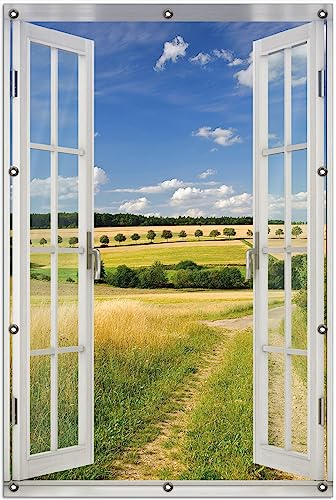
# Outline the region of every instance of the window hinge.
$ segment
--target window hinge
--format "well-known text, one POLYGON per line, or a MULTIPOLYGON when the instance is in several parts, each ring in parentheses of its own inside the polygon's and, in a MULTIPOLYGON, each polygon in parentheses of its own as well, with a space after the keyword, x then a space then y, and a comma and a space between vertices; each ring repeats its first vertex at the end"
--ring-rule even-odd
POLYGON ((323 98, 324 96, 325 98, 325 70, 319 70, 318 73, 318 96, 323 98))
POLYGON ((18 400, 16 397, 12 397, 11 402, 11 421, 12 425, 17 425, 18 421, 18 400))
POLYGON ((324 397, 318 399, 318 424, 324 426, 325 420, 325 402, 324 397))
POLYGON ((10 77, 11 82, 10 83, 10 94, 12 98, 17 97, 18 97, 18 71, 16 70, 11 70, 10 77))

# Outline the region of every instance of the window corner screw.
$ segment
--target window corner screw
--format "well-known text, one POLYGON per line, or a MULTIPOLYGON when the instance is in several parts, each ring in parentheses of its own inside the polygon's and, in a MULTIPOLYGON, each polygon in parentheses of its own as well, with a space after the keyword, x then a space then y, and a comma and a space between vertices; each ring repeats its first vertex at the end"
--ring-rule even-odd
POLYGON ((163 490, 166 492, 171 492, 173 489, 173 484, 170 482, 165 482, 163 485, 163 490))
POLYGON ((17 492, 19 489, 19 485, 14 482, 11 482, 9 485, 9 490, 12 492, 17 492))
POLYGON ((166 9, 163 13, 163 17, 166 19, 171 19, 173 16, 174 15, 172 10, 168 9, 166 9))
POLYGON ((325 492, 328 490, 328 484, 325 482, 319 482, 317 486, 317 487, 319 491, 324 493, 325 492))
POLYGON ((328 327, 324 324, 320 324, 317 328, 318 333, 323 334, 327 334, 328 331, 328 327))
POLYGON ((328 172, 327 168, 323 167, 319 167, 321 168, 318 168, 317 172, 319 176, 323 177, 327 176, 328 172))
POLYGON ((10 9, 8 13, 9 18, 12 19, 17 19, 19 16, 19 11, 16 9, 10 9))
POLYGON ((321 19, 326 19, 328 15, 328 11, 324 9, 320 9, 317 13, 317 16, 321 19))
POLYGON ((17 334, 19 331, 19 326, 15 324, 10 324, 9 328, 9 332, 12 334, 17 334))
POLYGON ((18 167, 14 166, 11 166, 9 169, 9 174, 11 177, 15 177, 19 174, 19 170, 18 167))

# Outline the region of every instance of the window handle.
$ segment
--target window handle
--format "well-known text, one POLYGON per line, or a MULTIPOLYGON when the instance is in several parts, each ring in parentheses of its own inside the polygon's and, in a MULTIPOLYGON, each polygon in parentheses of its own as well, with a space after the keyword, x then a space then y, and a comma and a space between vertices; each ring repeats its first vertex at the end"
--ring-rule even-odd
POLYGON ((247 249, 246 256, 246 272, 245 281, 246 281, 250 280, 253 276, 253 263, 255 267, 255 269, 259 269, 259 232, 255 232, 255 247, 248 250, 247 249))
POLYGON ((101 255, 99 250, 97 249, 92 249, 91 252, 94 258, 94 280, 100 280, 101 276, 101 255))

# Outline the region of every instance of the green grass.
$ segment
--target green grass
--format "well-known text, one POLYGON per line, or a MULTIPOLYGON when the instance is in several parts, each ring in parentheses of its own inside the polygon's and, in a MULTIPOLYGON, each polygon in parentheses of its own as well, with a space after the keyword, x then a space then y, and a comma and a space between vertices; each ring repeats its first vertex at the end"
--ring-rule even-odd
POLYGON ((275 471, 262 466, 253 464, 253 410, 252 379, 252 330, 245 330, 236 335, 229 346, 225 365, 218 369, 208 380, 203 390, 201 399, 192 414, 186 440, 185 458, 187 465, 187 471, 183 473, 179 479, 198 480, 222 480, 278 479, 284 477, 275 471))
POLYGON ((106 268, 114 268, 119 265, 124 264, 130 267, 138 267, 151 265, 154 261, 159 261, 164 264, 168 265, 177 263, 184 260, 192 260, 201 265, 223 265, 228 264, 245 265, 246 245, 239 242, 218 242, 215 244, 207 244, 205 243, 197 244, 197 242, 184 245, 180 245, 174 244, 138 246, 103 249, 101 253, 106 268))

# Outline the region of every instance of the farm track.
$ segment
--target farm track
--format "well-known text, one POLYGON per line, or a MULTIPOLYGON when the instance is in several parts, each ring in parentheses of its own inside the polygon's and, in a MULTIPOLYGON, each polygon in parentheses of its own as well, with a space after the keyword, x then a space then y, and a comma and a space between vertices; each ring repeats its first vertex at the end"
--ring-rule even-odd
POLYGON ((175 479, 187 468, 183 461, 183 443, 188 426, 189 418, 200 398, 202 387, 218 366, 224 362, 226 353, 232 339, 237 332, 237 330, 226 330, 221 343, 203 358, 201 365, 198 371, 174 397, 174 403, 179 409, 167 415, 165 420, 157 425, 158 435, 154 440, 148 443, 132 457, 131 461, 126 459, 130 454, 131 450, 126 451, 125 458, 114 462, 113 467, 115 474, 114 479, 125 480, 146 480, 163 479, 164 471, 169 469, 169 479, 175 479))

